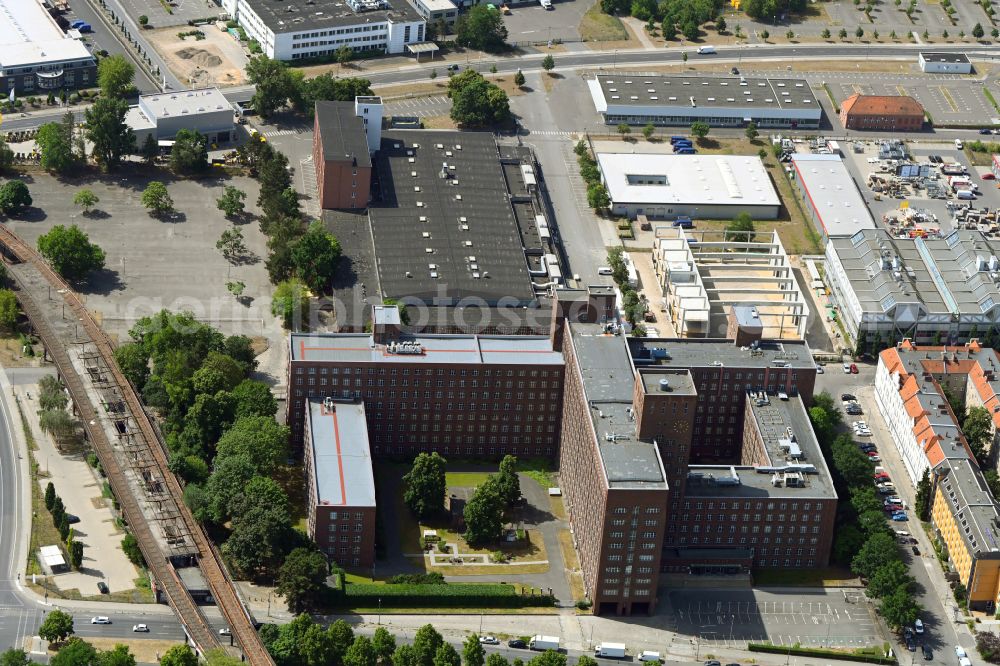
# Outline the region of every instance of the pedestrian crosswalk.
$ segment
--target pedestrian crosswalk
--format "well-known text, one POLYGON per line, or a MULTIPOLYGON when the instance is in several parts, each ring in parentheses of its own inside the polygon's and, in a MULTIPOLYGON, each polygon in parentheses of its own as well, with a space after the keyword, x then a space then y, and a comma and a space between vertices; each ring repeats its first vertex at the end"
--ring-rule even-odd
POLYGON ((538 135, 547 136, 556 136, 569 137, 575 135, 579 133, 566 131, 548 130, 529 130, 528 133, 532 136, 538 135))
POLYGON ((269 138, 276 137, 294 135, 298 135, 302 133, 302 129, 281 129, 279 130, 272 130, 266 131, 262 133, 265 137, 269 138))

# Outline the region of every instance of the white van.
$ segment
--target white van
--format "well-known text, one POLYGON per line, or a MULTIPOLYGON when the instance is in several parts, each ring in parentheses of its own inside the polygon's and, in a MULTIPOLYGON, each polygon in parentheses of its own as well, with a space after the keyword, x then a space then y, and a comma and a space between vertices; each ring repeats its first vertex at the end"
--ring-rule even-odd
POLYGON ((710 54, 715 54, 716 50, 714 46, 709 46, 699 46, 697 49, 697 53, 701 55, 710 54))
POLYGON ((638 661, 643 662, 649 662, 660 663, 661 660, 660 653, 653 651, 643 651, 637 656, 638 661))
POLYGON ((971 200, 975 198, 975 195, 973 191, 969 189, 960 189, 955 192, 956 198, 962 200, 971 200))
POLYGON ((600 266, 597 271, 599 275, 605 276, 609 276, 613 275, 613 271, 611 267, 607 266, 600 266))
POLYGON ((955 139, 954 142, 955 148, 959 150, 962 150, 964 146, 963 142, 959 139, 955 139))

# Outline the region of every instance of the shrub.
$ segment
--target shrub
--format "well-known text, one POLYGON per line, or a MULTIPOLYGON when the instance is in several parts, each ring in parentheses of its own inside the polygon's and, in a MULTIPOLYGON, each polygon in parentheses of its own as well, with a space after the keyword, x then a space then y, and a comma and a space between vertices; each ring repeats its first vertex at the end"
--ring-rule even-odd
POLYGON ((421 584, 403 585, 381 584, 348 584, 338 601, 342 605, 353 607, 378 607, 380 598, 382 608, 420 607, 513 608, 535 606, 552 606, 556 600, 550 595, 520 595, 512 585, 502 584, 471 584, 421 584))

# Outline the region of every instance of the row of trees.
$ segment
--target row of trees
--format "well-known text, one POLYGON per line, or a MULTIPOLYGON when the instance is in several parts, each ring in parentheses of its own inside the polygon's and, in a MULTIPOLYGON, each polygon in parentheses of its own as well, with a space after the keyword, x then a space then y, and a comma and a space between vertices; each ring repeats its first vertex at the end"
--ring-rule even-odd
POLYGON ((612 271, 612 277, 622 294, 623 311, 626 319, 633 327, 633 335, 640 337, 645 336, 645 328, 641 325, 646 308, 646 304, 639 296, 635 289, 629 284, 627 265, 625 259, 624 248, 618 246, 610 249, 607 256, 608 264, 612 271))
POLYGON ((44 503, 51 516, 53 523, 59 531, 61 539, 65 542, 66 551, 69 557, 69 562, 74 569, 79 569, 82 564, 84 548, 82 543, 75 540, 73 530, 70 525, 69 517, 62 499, 56 493, 53 483, 48 482, 44 496, 44 503))
MULTIPOLYGON (((371 95, 370 81, 362 78, 335 78, 329 72, 307 80, 301 70, 289 69, 284 62, 261 55, 251 59, 247 64, 246 71, 249 82, 257 87, 250 104, 259 115, 267 117, 290 104, 297 111, 312 114, 316 101, 353 101, 356 96, 371 95)), ((352 52, 349 47, 343 46, 338 52, 338 61, 342 50, 349 57, 352 52)))
POLYGON ((606 188, 602 182, 596 160, 591 154, 585 141, 581 139, 574 147, 574 151, 577 156, 581 176, 586 184, 588 205, 599 213, 607 210, 610 205, 610 198, 606 188))
POLYGON ((815 396, 808 414, 826 459, 831 462, 831 472, 839 497, 850 497, 849 501, 838 504, 837 528, 832 554, 836 562, 849 565, 852 571, 866 582, 867 596, 879 600, 879 611, 889 626, 895 629, 910 625, 918 618, 921 608, 914 599, 914 581, 902 559, 895 535, 887 523, 882 502, 873 485, 871 461, 860 450, 849 434, 838 434, 843 418, 830 395, 824 392, 815 396))

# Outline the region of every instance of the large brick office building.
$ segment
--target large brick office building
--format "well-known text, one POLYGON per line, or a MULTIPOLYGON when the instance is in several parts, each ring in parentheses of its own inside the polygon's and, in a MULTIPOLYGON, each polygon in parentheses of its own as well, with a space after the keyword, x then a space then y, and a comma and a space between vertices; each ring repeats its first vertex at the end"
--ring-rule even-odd
POLYGON ((839 114, 842 125, 847 129, 870 130, 892 130, 915 131, 922 129, 924 118, 924 109, 914 98, 907 96, 889 96, 867 95, 855 93, 842 102, 839 114))

